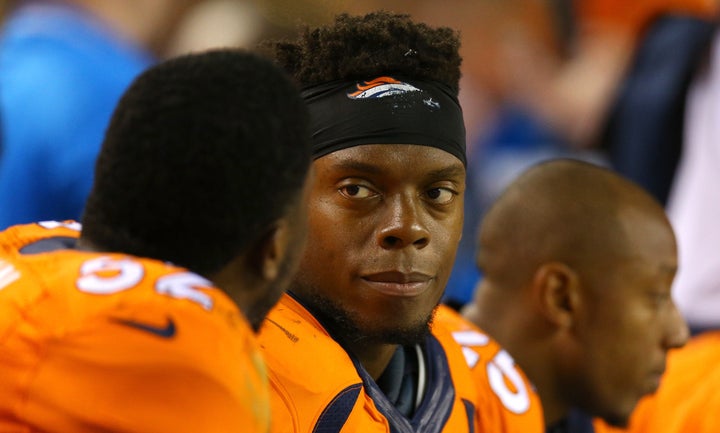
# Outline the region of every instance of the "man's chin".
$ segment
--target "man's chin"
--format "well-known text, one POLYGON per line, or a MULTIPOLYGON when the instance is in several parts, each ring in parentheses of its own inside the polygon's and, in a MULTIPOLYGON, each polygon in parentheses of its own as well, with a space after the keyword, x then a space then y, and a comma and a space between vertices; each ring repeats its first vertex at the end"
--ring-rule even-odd
POLYGON ((430 331, 429 322, 425 322, 408 325, 406 324, 399 324, 390 327, 386 326, 376 328, 360 326, 360 333, 364 334, 364 338, 369 342, 381 344, 394 344, 404 346, 411 346, 423 343, 430 331))
POLYGON ((389 317, 371 317, 355 311, 349 311, 342 306, 332 300, 322 296, 308 296, 304 301, 311 311, 328 329, 332 335, 349 343, 378 344, 394 344, 408 346, 423 343, 430 330, 430 325, 432 318, 432 313, 418 321, 418 318, 404 320, 396 315, 389 317))

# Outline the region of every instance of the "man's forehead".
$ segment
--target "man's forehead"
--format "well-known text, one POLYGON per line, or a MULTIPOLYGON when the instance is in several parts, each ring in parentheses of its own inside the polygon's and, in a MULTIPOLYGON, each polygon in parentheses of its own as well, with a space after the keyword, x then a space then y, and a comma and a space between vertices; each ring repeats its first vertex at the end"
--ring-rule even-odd
POLYGON ((416 170, 421 169, 426 172, 437 172, 449 177, 465 177, 465 167, 459 159, 453 155, 440 149, 428 146, 408 144, 370 144, 350 147, 333 152, 316 159, 316 165, 337 170, 357 171, 369 173, 382 173, 389 169, 416 170))
POLYGON ((351 146, 337 150, 316 158, 316 160, 326 159, 334 161, 349 160, 354 160, 361 161, 365 160, 380 163, 398 161, 402 162, 412 159, 421 159, 436 160, 442 163, 449 163, 454 160, 463 165, 461 160, 451 153, 435 147, 422 144, 404 143, 394 143, 392 144, 362 144, 351 146))

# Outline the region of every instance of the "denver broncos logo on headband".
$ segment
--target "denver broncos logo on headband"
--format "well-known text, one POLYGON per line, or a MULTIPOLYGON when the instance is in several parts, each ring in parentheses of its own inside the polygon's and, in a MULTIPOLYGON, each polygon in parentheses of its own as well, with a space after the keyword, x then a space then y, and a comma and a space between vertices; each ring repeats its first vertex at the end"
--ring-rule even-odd
POLYGON ((407 83, 399 81, 391 77, 383 76, 370 81, 366 81, 361 86, 360 82, 356 85, 357 91, 347 94, 348 98, 353 99, 357 99, 380 98, 393 95, 419 91, 419 89, 407 83))

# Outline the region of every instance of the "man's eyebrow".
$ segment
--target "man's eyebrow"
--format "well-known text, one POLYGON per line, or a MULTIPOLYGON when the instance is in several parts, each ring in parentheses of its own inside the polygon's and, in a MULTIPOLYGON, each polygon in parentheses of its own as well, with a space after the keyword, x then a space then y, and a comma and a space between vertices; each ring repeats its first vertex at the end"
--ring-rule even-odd
POLYGON ((449 166, 432 171, 427 174, 427 177, 436 180, 456 179, 465 176, 466 172, 465 168, 460 164, 454 164, 449 166))
MULTIPOLYGON (((370 174, 382 174, 384 170, 376 165, 369 163, 353 159, 348 159, 337 163, 336 168, 344 170, 362 172, 370 174)), ((428 172, 426 176, 431 179, 436 180, 453 179, 465 176, 465 168, 460 163, 454 164, 428 172)))
POLYGON ((343 170, 362 172, 370 174, 380 174, 384 171, 381 168, 373 164, 354 159, 348 159, 342 161, 335 164, 335 168, 343 170))

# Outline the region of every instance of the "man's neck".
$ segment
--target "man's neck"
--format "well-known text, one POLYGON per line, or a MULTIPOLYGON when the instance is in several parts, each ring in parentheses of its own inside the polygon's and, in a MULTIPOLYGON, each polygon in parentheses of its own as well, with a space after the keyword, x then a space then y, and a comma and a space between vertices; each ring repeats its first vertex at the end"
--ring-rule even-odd
POLYGON ((391 344, 364 344, 360 342, 349 343, 345 342, 344 346, 349 351, 358 359, 361 364, 374 380, 378 379, 386 369, 397 349, 399 345, 391 344))
POLYGON ((301 303, 321 324, 332 337, 348 352, 352 354, 373 379, 377 380, 387 367, 396 351, 399 345, 379 342, 375 339, 367 338, 353 325, 346 325, 351 320, 346 317, 340 321, 337 317, 346 316, 345 312, 319 297, 311 295, 296 287, 287 293, 301 303), (325 306, 319 306, 324 302, 325 306))

